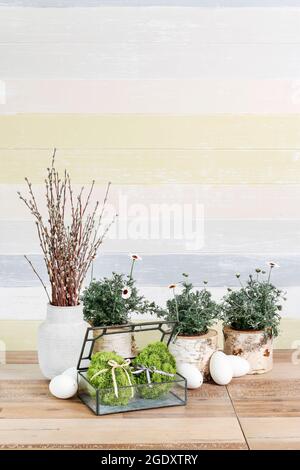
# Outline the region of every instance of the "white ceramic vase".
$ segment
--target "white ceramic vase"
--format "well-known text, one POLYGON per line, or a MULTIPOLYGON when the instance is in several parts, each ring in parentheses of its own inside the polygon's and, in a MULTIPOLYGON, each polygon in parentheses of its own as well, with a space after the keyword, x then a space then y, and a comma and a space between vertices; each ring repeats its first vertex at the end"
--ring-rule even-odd
POLYGON ((48 304, 46 319, 40 326, 38 332, 38 357, 40 369, 46 378, 51 379, 57 375, 61 374, 67 368, 76 366, 78 361, 86 329, 89 325, 83 320, 83 305, 68 307, 59 307, 48 304))

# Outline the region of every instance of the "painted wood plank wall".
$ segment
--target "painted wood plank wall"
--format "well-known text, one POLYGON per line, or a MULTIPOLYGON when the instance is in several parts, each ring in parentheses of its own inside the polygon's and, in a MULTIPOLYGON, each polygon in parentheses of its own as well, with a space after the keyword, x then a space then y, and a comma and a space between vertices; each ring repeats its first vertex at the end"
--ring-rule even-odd
POLYGON ((93 80, 89 79, 55 80, 26 79, 26 80, 0 79, 0 113, 90 113, 103 114, 107 113, 142 114, 189 114, 252 113, 256 114, 281 113, 300 113, 300 79, 285 80, 281 79, 272 80, 242 79, 244 80, 217 78, 210 79, 192 79, 170 80, 166 79, 124 80, 93 80))
POLYGON ((300 7, 300 0, 0 0, 0 6, 18 6, 24 8, 28 7, 49 8, 53 7, 62 8, 95 7, 110 6, 119 7, 140 6, 138 7, 161 6, 167 6, 171 7, 178 6, 190 6, 206 8, 230 8, 237 7, 241 8, 254 7, 300 7))
POLYGON ((0 333, 9 347, 35 348, 36 327, 45 314, 43 292, 22 258, 24 252, 30 254, 43 271, 37 240, 30 217, 16 196, 16 191, 25 189, 23 177, 29 174, 35 184, 38 201, 42 200, 44 171, 53 147, 58 147, 57 162, 60 168, 68 168, 77 187, 96 178, 95 198, 102 197, 105 183, 112 179, 111 206, 117 210, 125 199, 127 206, 120 220, 126 229, 121 238, 117 228, 106 241, 95 267, 97 276, 108 274, 112 268, 127 271, 127 251, 139 251, 144 259, 137 271, 137 278, 143 292, 160 303, 166 300, 168 283, 178 279, 182 271, 189 271, 196 284, 208 277, 215 298, 220 298, 226 285, 232 285, 236 270, 244 274, 269 259, 276 259, 282 265, 274 280, 287 291, 289 299, 284 308, 284 335, 278 344, 287 348, 299 335, 300 257, 300 97, 300 1, 250 1, 232 0, 226 2, 147 0, 142 1, 66 0, 47 1, 1 0, 0 6, 0 333), (193 208, 190 217, 198 242, 194 245, 187 237, 149 238, 143 229, 153 222, 151 207, 176 204, 193 208), (16 339, 14 335, 22 318, 22 335, 16 339))
MULTIPOLYGON (((45 294, 43 290, 39 285, 34 287, 29 287, 7 288, 1 287, 0 292, 2 300, 0 306, 0 326, 2 321, 40 321, 44 320, 46 307, 45 302, 45 294), (15 299, 13 305, 11 302, 12 294, 15 299), (8 315, 8 312, 12 312, 14 315, 8 315), (30 305, 30 309, 26 308, 26 305, 30 305), (12 318, 14 320, 8 320, 12 318)), ((282 313, 282 317, 287 320, 291 319, 295 322, 299 321, 297 313, 299 294, 298 288, 289 288, 289 295, 287 300, 284 304, 282 313), (294 311, 294 315, 289 313, 294 311)), ((166 301, 171 295, 167 286, 156 287, 150 286, 142 286, 140 289, 142 294, 162 305, 164 305, 166 301)), ((224 287, 212 287, 211 290, 213 295, 216 300, 220 300, 227 289, 224 287)), ((142 320, 146 317, 139 316, 138 318, 142 320)), ((145 318, 151 320, 151 316, 145 318)), ((299 327, 300 330, 300 322, 299 327)))
MULTIPOLYGON (((182 204, 199 203, 203 205, 206 220, 214 219, 263 220, 272 220, 276 221, 287 220, 294 220, 299 218, 299 208, 298 204, 300 193, 299 185, 295 184, 276 185, 272 184, 251 185, 247 184, 239 184, 235 185, 229 184, 210 185, 194 184, 179 184, 175 183, 163 184, 159 181, 152 184, 129 185, 131 184, 112 186, 109 201, 113 208, 120 210, 121 198, 125 197, 129 207, 138 202, 142 202, 150 210, 152 204, 158 205, 164 202, 170 204, 177 202, 182 204)), ((0 198, 6 203, 0 205, 0 221, 32 221, 30 215, 16 196, 18 190, 25 191, 25 186, 21 183, 13 184, 0 184, 0 198)), ((104 196, 105 185, 95 186, 95 191, 93 201, 104 196)), ((40 201, 43 195, 43 189, 41 185, 35 184, 35 192, 40 201)), ((79 190, 78 185, 74 185, 74 190, 79 190)), ((45 213, 41 204, 42 213, 45 213)))
MULTIPOLYGON (((119 195, 127 197, 130 208, 138 201, 148 210, 152 204, 175 203, 201 203, 204 211, 203 245, 193 248, 188 247, 187 240, 149 240, 145 237, 125 237, 121 244, 117 237, 111 237, 104 249, 108 257, 100 257, 96 270, 97 275, 108 274, 110 269, 126 269, 120 253, 138 248, 149 260, 139 278, 140 285, 157 287, 169 284, 169 276, 175 277, 188 267, 195 278, 200 268, 205 277, 212 278, 211 285, 218 286, 229 285, 235 271, 246 272, 264 262, 266 256, 279 260, 283 267, 278 280, 280 286, 298 289, 299 218, 298 213, 298 150, 299 146, 298 115, 239 116, 225 115, 192 116, 80 115, 33 115, 1 116, 4 147, 1 151, 6 177, 0 187, 3 198, 10 202, 2 206, 0 216, 6 229, 2 231, 1 264, 4 275, 0 279, 2 288, 29 287, 36 285, 36 281, 20 256, 23 249, 33 254, 38 252, 29 216, 16 197, 17 188, 24 190, 22 179, 23 160, 27 163, 26 174, 32 174, 37 187, 38 200, 42 199, 43 189, 40 185, 43 171, 49 158, 50 148, 39 147, 53 137, 59 143, 58 164, 71 170, 77 183, 87 182, 93 174, 97 180, 96 195, 103 194, 105 181, 113 174, 122 185, 117 185, 112 193, 112 202, 117 209, 119 195), (20 244, 18 224, 23 226, 23 236, 20 244), (173 134, 181 133, 174 143, 173 134), (262 199, 265 203, 260 207, 256 204, 262 199), (75 140, 76 149, 69 148, 75 140), (161 263, 167 270, 161 270, 161 263)), ((126 212, 125 217, 128 224, 136 218, 126 212)), ((147 216, 140 215, 140 226, 147 222, 147 216)), ((296 302, 287 315, 296 315, 296 302)), ((40 258, 35 259, 42 266, 40 258)))
MULTIPOLYGON (((32 351, 37 349, 37 332, 41 321, 35 320, 21 320, 12 320, 0 321, 1 329, 1 336, 2 340, 7 346, 7 351, 32 351), (22 331, 22 336, 16 333, 22 331)), ((294 338, 300 338, 300 325, 299 320, 291 318, 283 318, 281 322, 281 335, 277 337, 274 343, 274 348, 285 349, 297 349, 300 341, 294 338)), ((220 324, 215 326, 219 333, 219 347, 222 348, 222 329, 220 324)), ((42 308, 44 309, 45 305, 43 303, 42 308)))
MULTIPOLYGON (((258 254, 245 255, 227 254, 202 254, 198 255, 185 253, 181 254, 150 254, 142 253, 144 264, 135 270, 135 277, 140 286, 166 287, 171 283, 180 282, 182 273, 187 271, 195 285, 201 286, 203 280, 208 280, 211 287, 238 286, 234 274, 239 271, 245 280, 248 273, 253 272, 256 266, 264 270, 266 257, 258 254)), ((0 287, 31 287, 40 285, 24 258, 17 255, 0 256, 0 266, 1 272, 0 287)), ((129 271, 129 265, 128 256, 121 253, 116 255, 101 254, 94 263, 94 275, 98 278, 109 275, 112 271, 125 273, 129 271)), ((300 255, 279 255, 275 257, 283 268, 273 277, 279 286, 293 287, 298 274, 300 255)), ((41 255, 31 255, 31 260, 37 268, 42 278, 46 279, 46 274, 41 255)))
MULTIPOLYGON (((253 115, 217 115, 209 114, 204 116, 186 115, 121 115, 57 114, 32 114, 0 115, 1 148, 25 148, 34 149, 53 148, 54 144, 59 148, 64 149, 114 148, 121 149, 173 149, 230 150, 233 154, 235 150, 300 150, 300 116, 287 114, 253 115)), ((233 158, 227 153, 227 158, 233 158)))
POLYGON ((299 10, 261 8, 225 9, 174 7, 170 9, 160 6, 149 9, 140 7, 120 8, 109 7, 76 9, 62 8, 1 8, 0 29, 4 33, 0 39, 0 75, 2 79, 64 79, 178 79, 215 78, 220 76, 224 78, 298 79, 300 70, 298 58, 299 38, 299 10))
MULTIPOLYGON (((281 8, 253 8, 253 2, 248 2, 247 8, 185 8, 186 1, 182 0, 181 5, 170 8, 159 6, 150 9, 138 7, 124 8, 106 7, 96 8, 85 8, 86 1, 82 0, 81 7, 76 9, 64 8, 22 8, 9 6, 1 8, 1 20, 0 42, 4 44, 38 45, 47 44, 101 44, 104 56, 107 49, 110 58, 112 51, 118 52, 118 48, 122 45, 121 52, 132 50, 133 54, 151 46, 155 47, 169 44, 172 55, 177 53, 174 47, 192 46, 212 44, 256 44, 260 43, 283 44, 299 43, 300 39, 299 25, 300 13, 299 9, 281 8)), ((194 52, 199 56, 199 51, 197 47, 194 52)))
MULTIPOLYGON (((300 148, 285 149, 267 148, 267 144, 254 138, 252 132, 260 132, 260 130, 249 129, 249 137, 245 136, 244 142, 248 149, 239 147, 240 143, 230 142, 219 142, 220 147, 228 145, 228 148, 212 148, 204 136, 205 130, 200 122, 198 128, 202 135, 203 142, 195 142, 198 148, 167 148, 174 145, 174 140, 162 142, 163 148, 151 147, 150 140, 163 129, 158 124, 151 137, 151 130, 148 129, 144 139, 145 144, 148 148, 130 148, 131 143, 123 143, 111 121, 112 128, 106 123, 107 134, 102 133, 107 145, 109 140, 116 144, 120 143, 120 148, 101 148, 82 151, 58 148, 57 165, 59 169, 71 168, 74 183, 90 183, 92 174, 98 184, 103 185, 110 179, 117 185, 161 184, 244 185, 253 185, 283 184, 292 186, 298 182, 300 170, 300 148), (266 148, 255 148, 256 144, 266 148), (84 159, 85 165, 79 164, 84 159)), ((0 175, 0 184, 24 183, 24 173, 30 172, 33 182, 37 184, 44 180, 45 168, 51 159, 53 149, 25 149, 8 148, 0 150, 3 170, 0 175)), ((72 126, 72 119, 64 137, 62 128, 58 129, 61 134, 53 137, 54 142, 63 140, 70 129, 76 139, 76 131, 72 126)), ((97 129, 101 129, 101 123, 88 120, 93 128, 97 139, 97 129)), ((183 134, 184 130, 173 121, 174 129, 183 134)), ((7 130, 3 124, 1 134, 3 130, 3 142, 7 137, 7 130)), ((231 132, 243 132, 241 123, 237 130, 232 128, 231 132)), ((186 137, 188 141, 193 131, 189 128, 186 137)), ((37 126, 37 130, 41 130, 39 138, 43 140, 42 129, 37 126)), ((16 126, 12 132, 16 132, 14 139, 18 139, 16 126)), ((78 122, 76 126, 77 132, 82 128, 78 122)), ((184 146, 181 133, 179 145, 184 146)), ((292 123, 287 122, 286 128, 290 129, 292 123)), ((83 128, 89 124, 82 120, 83 128)), ((85 146, 84 142, 78 142, 78 146, 85 146)), ((132 125, 124 119, 125 126, 132 125)), ((229 136, 230 129, 227 128, 227 140, 229 136)), ((171 129, 165 129, 166 136, 171 129)), ((286 130, 278 129, 278 134, 286 130)), ((130 138, 128 131, 125 138, 130 138)), ((215 132, 219 131, 215 125, 215 132)), ((26 125, 23 128, 26 133, 26 125)), ((142 138, 140 133, 138 140, 142 138)))
MULTIPOLYGON (((140 211, 130 217, 124 217, 108 234, 101 249, 101 253, 114 255, 135 252, 150 254, 161 254, 170 253, 179 255, 186 254, 209 255, 226 253, 227 255, 244 256, 263 255, 271 259, 275 256, 290 256, 300 254, 300 220, 286 220, 226 219, 191 219, 192 230, 181 228, 177 239, 173 230, 163 232, 162 227, 152 236, 149 228, 153 217, 151 209, 144 214, 140 211)), ((34 223, 21 220, 15 221, 5 220, 0 223, 0 257, 8 255, 39 254, 40 250, 39 243, 34 223), (22 237, 18 236, 22 232, 22 237)), ((173 217, 167 212, 166 216, 172 221, 173 217)), ((163 225, 161 217, 157 224, 163 225)), ((143 212, 147 210, 147 206, 143 206, 143 212)), ((177 214, 182 215, 181 210, 177 214)))
POLYGON ((24 79, 36 78, 43 79, 96 79, 107 80, 115 78, 136 80, 141 79, 185 79, 192 78, 196 79, 201 77, 207 79, 222 76, 227 79, 239 78, 268 79, 274 75, 281 79, 298 79, 300 72, 300 65, 298 59, 299 44, 221 44, 195 45, 195 51, 188 52, 184 46, 170 56, 170 47, 163 47, 158 43, 153 49, 149 58, 147 48, 132 52, 131 57, 119 53, 111 58, 111 52, 107 51, 104 55, 101 45, 95 44, 88 46, 89 54, 85 44, 76 44, 76 52, 80 57, 75 56, 72 46, 62 44, 34 44, 25 49, 21 44, 10 44, 0 45, 0 55, 2 59, 0 65, 0 74, 3 80, 19 78, 24 79))

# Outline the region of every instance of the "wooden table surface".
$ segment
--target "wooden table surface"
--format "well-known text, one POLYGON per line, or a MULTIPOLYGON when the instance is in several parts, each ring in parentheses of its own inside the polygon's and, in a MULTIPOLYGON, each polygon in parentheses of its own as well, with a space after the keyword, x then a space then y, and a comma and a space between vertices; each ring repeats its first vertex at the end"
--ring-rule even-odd
POLYGON ((51 396, 48 390, 48 381, 44 380, 36 362, 36 354, 28 352, 8 353, 7 364, 0 367, 0 449, 39 449, 201 449, 300 449, 300 365, 292 365, 292 351, 276 351, 273 371, 265 375, 251 376, 235 379, 226 388, 209 383, 194 391, 190 391, 187 406, 144 411, 97 417, 76 398, 69 400, 58 400, 51 396))

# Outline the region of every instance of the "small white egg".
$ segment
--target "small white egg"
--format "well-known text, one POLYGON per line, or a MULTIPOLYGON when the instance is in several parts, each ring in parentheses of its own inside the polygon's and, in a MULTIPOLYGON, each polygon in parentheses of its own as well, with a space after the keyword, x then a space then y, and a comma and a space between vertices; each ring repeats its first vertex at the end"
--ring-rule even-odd
POLYGON ((77 368, 75 367, 71 367, 67 369, 62 373, 62 375, 66 375, 71 376, 77 383, 77 368))
POLYGON ((233 374, 232 367, 230 362, 227 356, 221 351, 217 351, 211 356, 209 366, 210 372, 211 378, 212 376, 213 381, 219 385, 227 385, 232 380, 233 374))
POLYGON ((233 377, 240 377, 245 375, 249 373, 250 369, 250 365, 248 361, 244 358, 239 356, 233 355, 228 355, 227 358, 229 359, 233 372, 233 377))
POLYGON ((187 382, 187 388, 190 389, 194 389, 198 388, 202 385, 203 381, 203 377, 200 371, 197 367, 197 366, 192 364, 186 363, 177 363, 177 372, 185 378, 187 382))
POLYGON ((66 399, 70 398, 76 394, 78 388, 77 383, 71 376, 67 375, 61 375, 54 377, 51 381, 49 385, 49 389, 52 395, 53 395, 58 398, 62 399, 66 399))

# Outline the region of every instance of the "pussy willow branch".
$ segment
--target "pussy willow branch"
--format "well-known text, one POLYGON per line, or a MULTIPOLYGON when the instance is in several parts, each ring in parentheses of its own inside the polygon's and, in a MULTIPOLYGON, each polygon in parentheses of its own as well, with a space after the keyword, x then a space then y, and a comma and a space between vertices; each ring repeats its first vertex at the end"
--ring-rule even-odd
POLYGON ((25 255, 24 256, 25 258, 31 267, 33 271, 36 275, 40 281, 45 291, 49 301, 50 303, 50 297, 47 289, 42 279, 34 267, 30 259, 25 255))
MULTIPOLYGON (((18 194, 36 220, 37 232, 51 286, 51 304, 61 306, 73 306, 79 303, 80 291, 88 270, 95 257, 102 242, 115 218, 99 233, 108 197, 110 183, 108 183, 99 216, 98 212, 100 207, 98 200, 91 212, 87 213, 96 181, 93 181, 85 198, 83 186, 76 197, 73 192, 70 175, 65 171, 61 179, 55 167, 55 161, 56 149, 54 149, 51 162, 51 167, 47 169, 47 175, 45 181, 45 194, 47 213, 47 221, 43 220, 33 191, 31 182, 25 177, 28 189, 28 199, 18 192, 18 194), (66 224, 66 214, 68 208, 72 219, 70 224, 66 224)), ((50 302, 50 297, 43 281, 30 260, 26 257, 28 262, 42 284, 50 302)))

